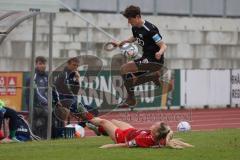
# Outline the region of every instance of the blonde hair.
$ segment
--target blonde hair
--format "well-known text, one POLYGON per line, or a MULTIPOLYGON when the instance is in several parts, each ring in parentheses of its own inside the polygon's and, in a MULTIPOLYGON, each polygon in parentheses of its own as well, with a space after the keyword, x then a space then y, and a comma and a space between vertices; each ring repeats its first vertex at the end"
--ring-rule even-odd
POLYGON ((170 128, 166 123, 162 122, 161 121, 159 128, 157 130, 156 137, 155 137, 157 141, 160 141, 161 139, 165 139, 168 134, 169 133, 171 129, 170 128))
POLYGON ((184 140, 180 138, 173 138, 173 131, 170 131, 166 137, 166 146, 172 148, 177 149, 181 149, 189 147, 194 147, 194 146, 188 143, 184 142, 184 140))
POLYGON ((184 141, 183 139, 179 138, 173 138, 173 132, 170 127, 166 124, 167 123, 161 122, 158 131, 157 129, 156 137, 155 137, 158 142, 159 142, 159 144, 161 139, 166 139, 166 146, 171 148, 180 149, 188 147, 194 147, 194 146, 185 142, 184 141))

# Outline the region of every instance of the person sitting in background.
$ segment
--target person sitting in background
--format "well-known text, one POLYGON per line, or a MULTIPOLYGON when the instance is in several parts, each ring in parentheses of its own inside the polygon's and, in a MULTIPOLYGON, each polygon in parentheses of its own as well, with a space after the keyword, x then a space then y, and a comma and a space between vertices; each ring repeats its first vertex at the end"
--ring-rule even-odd
POLYGON ((80 87, 79 78, 80 80, 80 75, 77 69, 78 69, 80 61, 77 57, 73 57, 68 60, 66 66, 57 74, 56 78, 53 78, 52 86, 53 90, 53 109, 52 130, 55 131, 55 129, 59 127, 63 127, 66 125, 65 121, 70 121, 70 113, 76 113, 77 111, 78 102, 78 98, 77 98, 80 87))
MULTIPOLYGON (((78 68, 80 64, 80 61, 78 57, 74 57, 69 59, 68 59, 67 63, 63 70, 58 74, 56 79, 53 82, 53 103, 55 106, 55 111, 53 117, 53 125, 58 125, 58 127, 63 127, 64 125, 64 121, 68 120, 69 121, 70 120, 69 113, 75 117, 75 118, 79 118, 78 115, 79 112, 78 109, 84 106, 90 112, 96 116, 98 116, 98 109, 81 103, 82 102, 78 102, 78 96, 80 88, 80 75, 78 71, 78 68), (62 121, 60 122, 60 124, 58 120, 62 121)), ((86 121, 80 121, 79 124, 83 127, 91 125, 90 123, 86 123, 86 121)))
POLYGON ((1 99, 0 102, 0 137, 1 135, 0 139, 3 139, 3 141, 12 142, 10 141, 17 142, 21 142, 16 138, 17 124, 17 116, 18 116, 16 111, 10 108, 6 107, 4 102, 1 99), (2 129, 1 131, 3 121, 5 118, 9 118, 9 136, 6 138, 5 139, 2 129))
POLYGON ((4 133, 2 129, 2 124, 3 122, 2 123, 4 115, 3 114, 5 111, 6 110, 2 107, 6 104, 1 100, 0 101, 0 139, 1 141, 4 137, 4 133))
POLYGON ((80 87, 79 78, 80 80, 80 75, 77 69, 78 69, 80 61, 79 60, 77 57, 72 57, 74 58, 70 58, 67 62, 67 65, 61 73, 59 74, 58 75, 56 79, 53 83, 54 86, 53 87, 54 90, 53 99, 56 105, 63 105, 69 107, 70 111, 74 113, 77 113, 77 109, 78 101, 77 97, 80 87), (65 102, 68 104, 61 104, 65 102))
POLYGON ((0 143, 21 142, 19 141, 21 141, 40 140, 41 138, 33 134, 33 133, 28 123, 24 118, 25 117, 14 110, 8 107, 7 108, 5 104, 1 99, 0 101, 0 141, 1 139, 0 143), (4 119, 9 119, 9 126, 4 129, 7 129, 8 127, 10 135, 5 137, 5 136, 2 130, 1 131, 2 125, 2 123, 4 119))

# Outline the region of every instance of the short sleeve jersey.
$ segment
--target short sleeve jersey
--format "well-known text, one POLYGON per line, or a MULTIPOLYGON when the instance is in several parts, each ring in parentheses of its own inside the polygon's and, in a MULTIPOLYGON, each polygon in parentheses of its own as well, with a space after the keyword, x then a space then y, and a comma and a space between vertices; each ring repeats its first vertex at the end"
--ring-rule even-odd
POLYGON ((132 27, 132 32, 135 39, 136 37, 137 42, 143 49, 143 57, 148 58, 155 58, 155 53, 159 51, 160 49, 160 48, 156 43, 160 42, 162 39, 162 37, 157 27, 151 23, 147 21, 144 21, 144 24, 140 27, 132 27))
POLYGON ((126 143, 127 143, 129 147, 151 147, 158 146, 160 147, 165 146, 166 143, 164 138, 162 141, 161 139, 159 143, 156 143, 153 138, 150 130, 133 130, 132 132, 127 135, 126 139, 126 143))

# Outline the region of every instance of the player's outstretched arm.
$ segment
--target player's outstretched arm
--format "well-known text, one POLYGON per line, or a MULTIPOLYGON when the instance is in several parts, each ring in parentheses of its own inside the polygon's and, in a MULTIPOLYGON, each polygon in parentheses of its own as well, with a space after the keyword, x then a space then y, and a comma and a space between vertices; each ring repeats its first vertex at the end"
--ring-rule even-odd
POLYGON ((121 47, 125 44, 128 43, 132 43, 136 41, 136 37, 135 39, 133 36, 125 40, 119 42, 115 41, 110 42, 106 43, 105 43, 104 47, 103 47, 105 51, 112 51, 118 47, 122 48, 121 47))
POLYGON ((104 148, 102 149, 109 148, 117 148, 124 147, 128 147, 126 143, 120 143, 118 144, 107 144, 100 147, 98 148, 104 148))
POLYGON ((132 36, 130 37, 129 38, 118 43, 116 44, 120 47, 122 46, 126 43, 132 43, 136 41, 136 38, 132 36))
POLYGON ((166 138, 166 147, 169 147, 175 149, 181 149, 189 147, 195 147, 192 145, 182 141, 181 139, 177 138, 173 138, 173 131, 170 131, 166 138))

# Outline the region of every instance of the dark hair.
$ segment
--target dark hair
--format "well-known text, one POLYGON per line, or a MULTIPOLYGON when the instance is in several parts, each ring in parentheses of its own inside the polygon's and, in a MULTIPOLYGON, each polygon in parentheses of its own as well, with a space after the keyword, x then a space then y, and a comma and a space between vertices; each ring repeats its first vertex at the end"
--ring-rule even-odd
POLYGON ((40 62, 45 63, 47 62, 46 58, 42 56, 38 56, 37 58, 36 56, 35 63, 36 63, 40 62))
POLYGON ((124 11, 123 13, 122 11, 123 16, 127 18, 136 18, 136 16, 140 16, 141 18, 141 14, 140 7, 132 5, 128 6, 124 11))
POLYGON ((69 64, 72 62, 80 63, 80 61, 78 57, 72 57, 74 58, 70 58, 67 62, 69 64))

